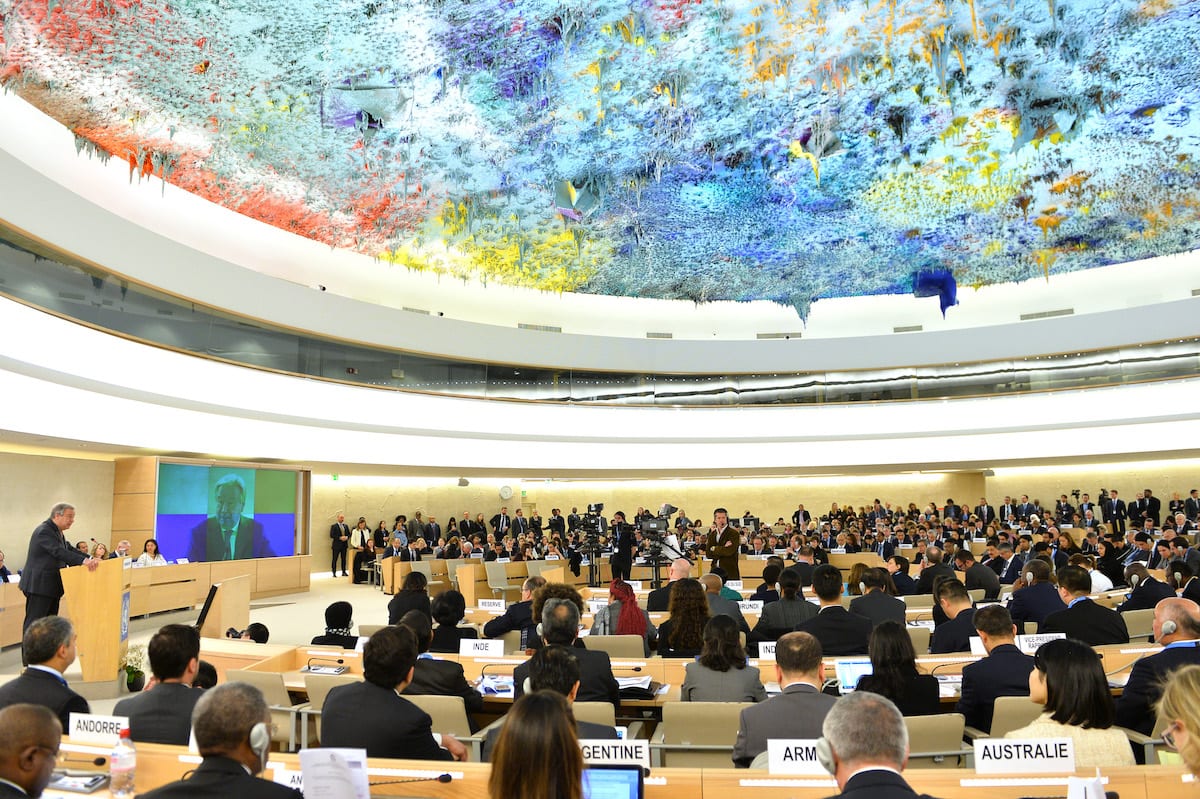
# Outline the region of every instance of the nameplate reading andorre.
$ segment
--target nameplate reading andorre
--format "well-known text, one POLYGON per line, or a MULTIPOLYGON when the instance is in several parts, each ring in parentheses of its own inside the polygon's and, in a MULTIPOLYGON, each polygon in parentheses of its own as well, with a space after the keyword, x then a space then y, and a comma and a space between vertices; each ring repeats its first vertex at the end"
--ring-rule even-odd
POLYGON ((816 756, 817 739, 768 739, 768 772, 772 775, 794 774, 815 775, 828 775, 816 756))
POLYGON ((974 740, 975 771, 980 774, 1023 773, 1067 773, 1075 771, 1075 758, 1072 739, 1066 738, 1026 739, 1009 739, 990 738, 974 740))
POLYGON ((74 741, 115 745, 119 737, 121 729, 130 725, 128 717, 109 716, 77 713, 69 713, 69 735, 74 741))
POLYGON ((610 740, 601 739, 579 739, 584 761, 589 765, 606 764, 635 764, 647 769, 651 767, 649 743, 649 739, 610 740))
POLYGON ((460 656, 477 656, 500 657, 504 656, 504 639, 460 639, 460 656))

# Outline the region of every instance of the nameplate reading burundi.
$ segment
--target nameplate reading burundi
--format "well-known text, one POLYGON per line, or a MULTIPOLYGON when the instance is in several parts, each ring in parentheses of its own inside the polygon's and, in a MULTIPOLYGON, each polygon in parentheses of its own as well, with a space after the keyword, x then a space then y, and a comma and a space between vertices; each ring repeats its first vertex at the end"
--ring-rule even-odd
POLYGON ((1072 740, 1067 738, 1031 739, 977 739, 974 743, 976 773, 984 774, 1009 773, 1017 772, 1030 773, 1056 773, 1073 772, 1075 768, 1075 758, 1072 740))
POLYGON ((792 774, 823 775, 828 774, 817 758, 817 739, 768 739, 768 770, 770 774, 792 774))
POLYGON ((490 640, 486 639, 462 639, 460 642, 460 656, 492 656, 499 657, 504 655, 504 641, 501 639, 490 640))

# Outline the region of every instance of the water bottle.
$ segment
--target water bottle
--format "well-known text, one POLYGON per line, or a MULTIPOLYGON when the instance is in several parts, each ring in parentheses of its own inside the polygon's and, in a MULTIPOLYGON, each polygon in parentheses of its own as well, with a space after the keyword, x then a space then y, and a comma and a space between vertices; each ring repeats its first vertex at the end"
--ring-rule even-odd
POLYGON ((111 754, 110 765, 110 794, 117 799, 132 799, 135 792, 136 750, 130 735, 130 728, 126 727, 121 730, 119 739, 111 754))

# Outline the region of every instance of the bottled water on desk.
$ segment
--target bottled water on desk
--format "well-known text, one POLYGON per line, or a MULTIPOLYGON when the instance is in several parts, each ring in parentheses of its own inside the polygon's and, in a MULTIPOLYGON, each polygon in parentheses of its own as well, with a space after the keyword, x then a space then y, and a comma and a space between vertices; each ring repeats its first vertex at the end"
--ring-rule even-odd
POLYGON ((121 730, 117 745, 113 749, 110 761, 110 795, 116 799, 132 799, 135 793, 136 751, 135 747, 130 736, 130 731, 127 727, 121 730))

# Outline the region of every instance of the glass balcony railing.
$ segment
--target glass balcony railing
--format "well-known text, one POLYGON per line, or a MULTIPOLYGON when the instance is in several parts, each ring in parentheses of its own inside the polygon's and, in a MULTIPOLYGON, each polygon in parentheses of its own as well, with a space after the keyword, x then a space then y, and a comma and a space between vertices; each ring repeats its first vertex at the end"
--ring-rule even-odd
POLYGON ((138 285, 61 255, 0 226, 0 294, 86 324, 156 345, 231 362, 303 376, 384 388, 483 398, 548 402, 677 406, 737 406, 900 401, 1002 395, 1200 377, 1200 338, 1142 343, 1119 348, 994 361, 902 368, 791 373, 674 375, 606 372, 502 365, 434 357, 378 347, 361 346, 266 325, 138 285))

